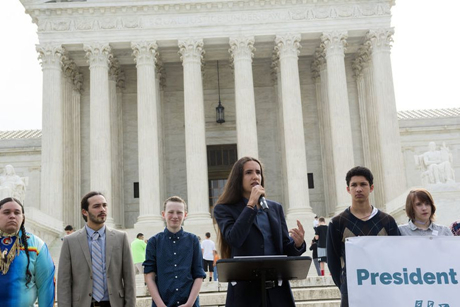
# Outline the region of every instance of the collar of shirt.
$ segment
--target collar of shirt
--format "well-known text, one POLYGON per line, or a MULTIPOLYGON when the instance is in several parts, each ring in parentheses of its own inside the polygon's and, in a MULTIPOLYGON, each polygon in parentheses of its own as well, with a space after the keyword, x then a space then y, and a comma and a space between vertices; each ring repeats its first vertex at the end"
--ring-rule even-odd
MULTIPOLYGON (((409 220, 408 224, 410 228, 410 229, 414 231, 418 229, 423 230, 425 229, 422 229, 416 226, 412 221, 413 220, 409 220)), ((432 221, 429 226, 426 230, 429 230, 433 231, 434 230, 432 221)))
POLYGON ((181 226, 181 230, 176 233, 174 233, 170 232, 166 227, 164 231, 164 232, 167 238, 172 240, 172 239, 176 240, 181 239, 179 238, 183 236, 183 229, 181 226))
MULTIPOLYGON (((89 240, 91 239, 93 235, 96 231, 85 225, 86 230, 88 239, 89 240)), ((103 227, 98 230, 97 231, 98 232, 101 239, 105 239, 106 228, 105 224, 103 227)))

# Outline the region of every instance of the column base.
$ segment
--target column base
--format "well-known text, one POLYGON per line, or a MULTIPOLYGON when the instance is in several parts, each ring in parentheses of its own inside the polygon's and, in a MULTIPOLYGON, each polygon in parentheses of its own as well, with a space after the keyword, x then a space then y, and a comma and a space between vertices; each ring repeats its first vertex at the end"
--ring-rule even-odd
POLYGON ((109 227, 110 228, 117 228, 115 224, 115 220, 111 217, 108 217, 106 220, 105 225, 109 227))
POLYGON ((186 224, 194 224, 211 223, 212 225, 212 221, 210 213, 206 212, 196 212, 194 213, 189 213, 186 218, 185 221, 186 224))
POLYGON ((208 231, 211 235, 211 239, 216 243, 218 229, 217 224, 214 224, 209 214, 208 216, 199 213, 191 217, 189 215, 184 222, 183 228, 186 232, 192 233, 198 236, 203 240, 205 239, 205 235, 208 231))
POLYGON ((351 205, 349 204, 341 204, 336 206, 334 216, 339 214, 341 213, 351 205))
POLYGON ((157 215, 143 215, 138 217, 138 221, 134 224, 134 229, 136 234, 138 233, 142 233, 144 234, 146 239, 147 239, 156 234, 163 231, 166 226, 164 221, 161 216, 157 215))
POLYGON ((142 226, 145 225, 164 225, 164 221, 162 217, 159 215, 140 215, 142 216, 138 216, 137 221, 134 225, 136 229, 136 225, 142 226))
POLYGON ((291 219, 295 220, 297 219, 301 221, 305 219, 306 218, 314 217, 315 215, 310 207, 301 207, 299 208, 288 208, 287 211, 286 215, 286 219, 293 220, 291 219))

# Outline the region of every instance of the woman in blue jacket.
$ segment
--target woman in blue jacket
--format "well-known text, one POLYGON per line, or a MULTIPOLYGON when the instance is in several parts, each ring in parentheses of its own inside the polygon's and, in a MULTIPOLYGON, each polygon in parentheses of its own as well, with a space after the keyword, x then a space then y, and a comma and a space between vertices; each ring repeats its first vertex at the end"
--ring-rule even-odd
MULTIPOLYGON (((260 207, 259 202, 260 197, 265 195, 263 171, 261 163, 257 159, 250 157, 244 157, 235 162, 226 184, 223 193, 219 198, 214 210, 214 216, 219 227, 218 233, 222 259, 238 256, 280 255, 299 256, 306 251, 306 245, 304 239, 304 229, 298 220, 297 222, 298 227, 288 231, 282 206, 276 202, 267 200, 269 210, 265 211, 260 207)), ((261 306, 261 292, 259 282, 238 282, 233 286, 230 282, 228 287, 226 307, 261 306)), ((283 281, 282 285, 268 286, 267 293, 267 306, 295 306, 290 286, 288 281, 283 281)))

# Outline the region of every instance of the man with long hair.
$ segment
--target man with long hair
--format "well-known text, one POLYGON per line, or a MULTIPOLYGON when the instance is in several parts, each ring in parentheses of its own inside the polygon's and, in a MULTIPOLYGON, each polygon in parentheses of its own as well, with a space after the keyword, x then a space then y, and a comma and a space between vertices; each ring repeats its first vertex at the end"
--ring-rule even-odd
POLYGON ((40 307, 49 307, 54 305, 55 284, 54 279, 55 267, 45 243, 39 238, 31 233, 26 232, 24 225, 25 221, 24 212, 24 208, 20 201, 14 198, 9 197, 0 201, 0 247, 1 251, 0 268, 0 306, 5 307, 33 306, 38 296, 38 303, 40 307))
MULTIPOLYGON (((219 198, 214 210, 214 215, 219 227, 218 237, 221 249, 221 255, 223 259, 238 256, 278 255, 299 256, 306 251, 306 245, 304 239, 304 229, 298 220, 297 227, 288 231, 281 204, 267 199, 269 210, 265 211, 260 207, 259 202, 260 197, 265 195, 263 169, 261 164, 257 159, 250 157, 243 157, 234 164, 223 192, 219 198)), ((235 285, 228 284, 226 307, 232 307, 261 306, 261 292, 259 283, 251 282, 239 282, 235 285)), ((267 306, 280 306, 287 307, 296 305, 288 281, 283 281, 281 285, 275 284, 267 284, 267 306)))

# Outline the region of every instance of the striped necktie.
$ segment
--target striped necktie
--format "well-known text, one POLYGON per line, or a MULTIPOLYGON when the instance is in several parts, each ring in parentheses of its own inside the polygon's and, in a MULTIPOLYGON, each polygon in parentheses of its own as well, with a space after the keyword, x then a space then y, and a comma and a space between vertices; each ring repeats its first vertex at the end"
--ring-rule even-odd
POLYGON ((100 246, 100 239, 99 241, 100 236, 98 232, 95 232, 92 237, 92 261, 93 283, 93 297, 97 302, 101 301, 104 296, 104 289, 103 268, 102 258, 103 259, 101 244, 100 246))

